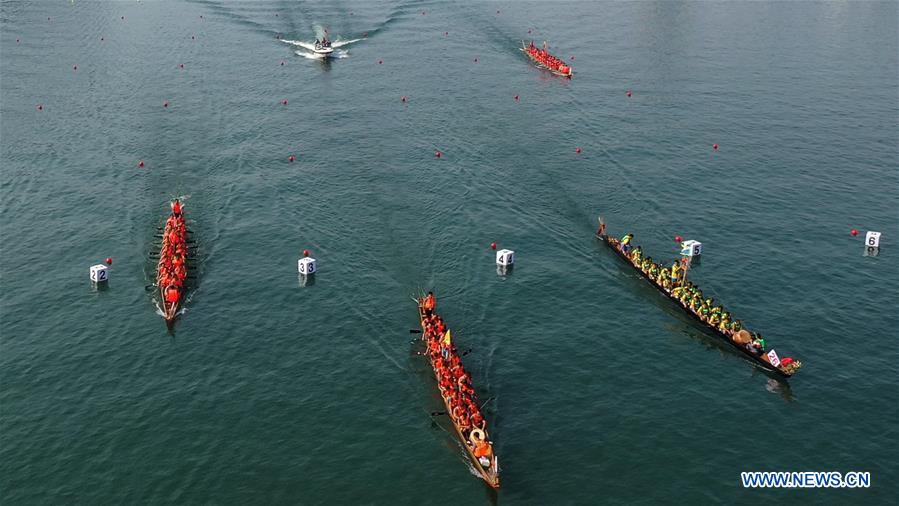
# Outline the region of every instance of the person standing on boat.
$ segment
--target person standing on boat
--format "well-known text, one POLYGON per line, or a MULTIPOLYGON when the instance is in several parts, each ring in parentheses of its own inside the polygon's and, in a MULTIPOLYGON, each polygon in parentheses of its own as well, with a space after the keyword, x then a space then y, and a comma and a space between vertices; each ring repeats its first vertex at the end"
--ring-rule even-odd
POLYGON ((423 302, 423 307, 426 313, 427 314, 431 313, 435 310, 436 306, 436 300, 433 292, 429 291, 423 302))

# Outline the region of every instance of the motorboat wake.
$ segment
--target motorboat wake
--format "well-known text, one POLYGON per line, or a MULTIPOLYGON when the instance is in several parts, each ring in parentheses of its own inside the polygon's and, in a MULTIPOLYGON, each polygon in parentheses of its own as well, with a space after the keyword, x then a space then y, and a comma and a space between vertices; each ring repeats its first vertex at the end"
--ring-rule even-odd
POLYGON ((301 49, 294 52, 296 55, 312 59, 345 58, 349 56, 348 51, 341 48, 358 41, 363 40, 363 38, 331 41, 327 37, 323 37, 312 42, 294 40, 280 39, 284 43, 290 44, 301 49))

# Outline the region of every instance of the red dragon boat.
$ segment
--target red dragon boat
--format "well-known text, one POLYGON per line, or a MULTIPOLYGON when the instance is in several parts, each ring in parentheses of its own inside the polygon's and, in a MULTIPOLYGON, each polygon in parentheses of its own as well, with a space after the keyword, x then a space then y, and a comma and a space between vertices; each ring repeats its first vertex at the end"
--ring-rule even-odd
POLYGON ((538 48, 532 41, 526 45, 523 41, 521 50, 539 67, 547 70, 557 75, 564 77, 571 78, 573 73, 571 67, 562 60, 550 54, 545 48, 538 48))
POLYGON ((180 201, 176 199, 171 204, 171 214, 167 220, 163 230, 157 270, 156 285, 159 291, 159 307, 166 321, 171 324, 175 319, 183 301, 188 272, 188 259, 187 228, 180 201))

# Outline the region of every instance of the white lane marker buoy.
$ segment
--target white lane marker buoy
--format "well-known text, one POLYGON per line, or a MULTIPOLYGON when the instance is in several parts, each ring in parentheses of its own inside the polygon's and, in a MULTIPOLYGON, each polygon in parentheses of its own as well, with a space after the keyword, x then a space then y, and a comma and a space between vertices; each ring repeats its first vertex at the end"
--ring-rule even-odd
POLYGON ((97 264, 90 267, 90 278, 91 282, 95 284, 99 284, 104 283, 108 281, 108 269, 106 265, 101 264, 97 264))
POLYGON ((303 250, 303 258, 298 260, 298 271, 300 275, 305 276, 309 276, 314 275, 317 270, 316 265, 316 260, 310 256, 309 250, 303 250))

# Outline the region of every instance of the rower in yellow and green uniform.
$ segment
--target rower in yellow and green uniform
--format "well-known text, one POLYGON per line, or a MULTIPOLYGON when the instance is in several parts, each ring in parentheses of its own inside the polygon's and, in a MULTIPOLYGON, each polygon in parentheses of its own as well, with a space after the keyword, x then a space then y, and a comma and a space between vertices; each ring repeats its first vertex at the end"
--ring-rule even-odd
POLYGON ((679 279, 681 271, 680 262, 676 261, 671 265, 670 272, 671 282, 671 286, 678 286, 679 282, 679 279))
POLYGON ((629 233, 621 238, 620 243, 622 251, 626 254, 630 251, 631 248, 630 243, 634 236, 633 234, 629 233))

